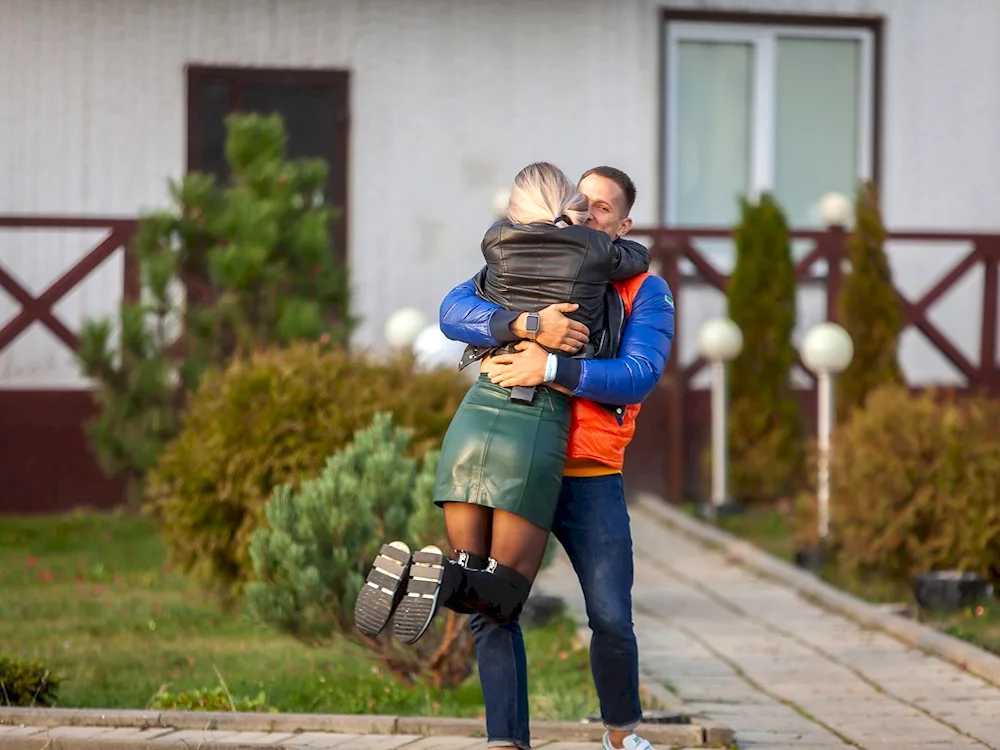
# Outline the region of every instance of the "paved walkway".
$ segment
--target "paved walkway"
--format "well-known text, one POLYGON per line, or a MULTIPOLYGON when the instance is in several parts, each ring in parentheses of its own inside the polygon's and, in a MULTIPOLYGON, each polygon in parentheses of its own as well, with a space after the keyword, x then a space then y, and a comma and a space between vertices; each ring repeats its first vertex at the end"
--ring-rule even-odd
MULTIPOLYGON (((761 578, 718 552, 669 527, 649 513, 636 508, 632 525, 636 548, 636 622, 643 671, 678 693, 690 711, 707 715, 734 728, 739 748, 817 750, 854 746, 871 750, 903 748, 1000 750, 1000 688, 971 675, 948 662, 909 647, 883 633, 867 630, 806 600, 779 583, 761 578)), ((572 592, 574 608, 583 603, 571 569, 562 559, 546 573, 542 586, 572 592)))
MULTIPOLYGON (((268 747, 272 750, 317 750, 333 748, 340 750, 460 750, 487 750, 486 740, 461 737, 424 737, 413 735, 365 735, 317 732, 308 732, 296 734, 273 732, 248 732, 154 729, 63 727, 44 729, 29 727, 0 727, 0 748, 15 750, 104 750, 169 750, 174 747, 189 750, 247 750, 258 747, 268 747)), ((563 742, 541 743, 535 745, 546 750, 594 750, 595 743, 563 742)))

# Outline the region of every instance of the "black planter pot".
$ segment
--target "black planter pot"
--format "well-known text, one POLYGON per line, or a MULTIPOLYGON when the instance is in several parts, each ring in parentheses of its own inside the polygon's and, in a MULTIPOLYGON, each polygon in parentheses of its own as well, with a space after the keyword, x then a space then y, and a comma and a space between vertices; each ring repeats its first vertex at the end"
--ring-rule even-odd
POLYGON ((743 504, 735 500, 726 500, 720 504, 716 504, 708 500, 698 503, 696 510, 699 517, 711 523, 715 523, 724 518, 740 515, 745 511, 743 504))
POLYGON ((796 551, 794 555, 794 562, 797 567, 814 573, 822 569, 826 564, 829 558, 825 543, 820 541, 813 545, 796 551))
POLYGON ((956 571, 935 571, 917 575, 914 584, 914 596, 918 605, 923 609, 942 611, 953 610, 971 606, 987 601, 993 597, 993 588, 990 582, 979 574, 956 571))

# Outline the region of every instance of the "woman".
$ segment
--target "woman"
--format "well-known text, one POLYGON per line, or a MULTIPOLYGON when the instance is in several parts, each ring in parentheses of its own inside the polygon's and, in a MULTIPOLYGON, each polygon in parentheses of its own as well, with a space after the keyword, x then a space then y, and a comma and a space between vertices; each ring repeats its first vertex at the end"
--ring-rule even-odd
MULTIPOLYGON (((490 382, 493 357, 509 347, 482 351, 469 347, 460 366, 480 361, 480 378, 467 393, 445 436, 437 476, 434 501, 444 509, 448 538, 456 558, 450 559, 434 546, 412 554, 402 541, 383 546, 359 595, 355 611, 357 628, 372 638, 393 618, 396 637, 411 644, 424 635, 440 605, 464 613, 478 612, 501 623, 517 619, 541 564, 559 495, 568 442, 570 418, 570 395, 553 386, 510 390, 490 382)), ((591 341, 573 356, 611 356, 603 301, 610 280, 630 277, 649 269, 649 251, 636 244, 618 245, 602 232, 582 226, 588 217, 588 202, 558 168, 545 162, 527 166, 514 180, 506 219, 488 229, 481 246, 488 266, 479 295, 514 311, 535 311, 566 300, 580 305, 572 315, 591 330, 591 341)), ((554 375, 555 355, 550 356, 549 383, 554 375)))

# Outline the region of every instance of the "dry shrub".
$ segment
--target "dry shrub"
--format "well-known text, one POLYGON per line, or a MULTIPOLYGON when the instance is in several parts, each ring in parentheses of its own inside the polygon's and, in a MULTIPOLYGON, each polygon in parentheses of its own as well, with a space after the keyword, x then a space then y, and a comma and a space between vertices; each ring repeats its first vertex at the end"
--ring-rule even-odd
MULTIPOLYGON (((855 409, 836 431, 831 458, 831 542, 837 569, 848 575, 876 574, 902 582, 920 571, 955 568, 997 577, 1000 565, 1000 401, 978 398, 958 400, 930 391, 914 396, 904 387, 886 386, 871 392, 862 409, 855 409)), ((815 492, 800 507, 800 542, 815 540, 815 492)))

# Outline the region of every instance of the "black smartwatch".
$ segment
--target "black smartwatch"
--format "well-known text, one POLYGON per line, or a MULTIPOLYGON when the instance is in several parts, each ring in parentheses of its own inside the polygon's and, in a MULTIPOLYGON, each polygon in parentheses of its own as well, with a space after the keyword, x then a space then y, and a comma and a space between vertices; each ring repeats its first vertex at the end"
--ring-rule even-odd
POLYGON ((526 314, 525 329, 527 332, 530 340, 534 341, 540 329, 540 320, 538 312, 530 312, 526 314))

